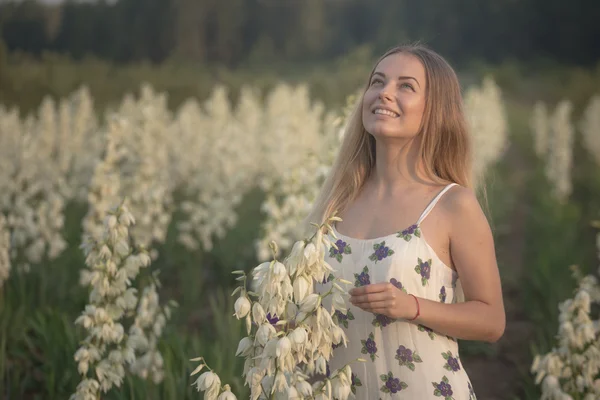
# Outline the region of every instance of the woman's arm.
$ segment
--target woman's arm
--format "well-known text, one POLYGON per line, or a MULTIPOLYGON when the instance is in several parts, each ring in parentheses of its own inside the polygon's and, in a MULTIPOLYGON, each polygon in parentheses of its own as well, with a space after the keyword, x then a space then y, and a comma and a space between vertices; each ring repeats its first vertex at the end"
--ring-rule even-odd
POLYGON ((505 327, 505 317, 500 278, 496 258, 492 233, 488 222, 473 192, 461 187, 447 193, 439 204, 449 220, 450 253, 461 282, 466 302, 448 305, 420 298, 421 315, 416 321, 436 331, 462 339, 495 342, 503 335, 505 327))
MULTIPOLYGON (((486 218, 475 196, 469 189, 457 188, 448 192, 439 204, 448 218, 451 256, 460 278, 465 297, 465 302, 454 304, 446 304, 435 301, 419 298, 420 315, 414 322, 424 325, 439 333, 462 339, 495 342, 502 336, 505 328, 505 315, 499 273, 496 260, 492 233, 486 218)), ((366 311, 388 315, 393 318, 411 319, 416 315, 417 307, 414 299, 388 283, 383 283, 356 288, 350 291, 352 303, 366 311)))

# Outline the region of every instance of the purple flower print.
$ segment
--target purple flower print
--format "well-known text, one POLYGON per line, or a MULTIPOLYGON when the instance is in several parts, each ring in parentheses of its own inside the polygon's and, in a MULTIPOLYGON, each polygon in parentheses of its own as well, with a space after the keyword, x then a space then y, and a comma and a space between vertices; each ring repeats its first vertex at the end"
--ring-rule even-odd
POLYGON ((395 287, 401 290, 406 293, 407 293, 406 289, 403 287, 402 283, 395 279, 396 278, 391 278, 390 281, 395 287))
POLYGON ((472 386, 470 382, 468 382, 469 398, 469 400, 476 400, 476 397, 472 386))
POLYGON ((384 374, 380 375, 380 379, 385 383, 379 390, 385 393, 390 393, 394 394, 402 390, 407 388, 409 386, 404 382, 400 381, 398 378, 394 378, 392 372, 388 372, 388 374, 384 374))
POLYGON ((385 241, 382 241, 384 242, 374 244, 373 246, 374 252, 370 255, 369 259, 375 262, 380 261, 385 258, 389 256, 394 254, 394 251, 389 248, 389 247, 385 245, 385 241))
POLYGON ((411 371, 415 371, 415 363, 420 363, 423 361, 418 354, 410 349, 402 345, 397 348, 395 359, 398 360, 400 366, 404 366, 408 367, 411 371))
POLYGON ((412 225, 406 229, 398 233, 397 236, 402 238, 407 242, 411 240, 413 236, 420 237, 421 237, 421 234, 420 229, 418 225, 414 224, 415 225, 412 225))
POLYGON ((337 249, 333 246, 330 247, 329 251, 329 255, 331 258, 335 258, 338 262, 342 263, 343 255, 346 254, 351 254, 351 248, 349 244, 340 239, 339 239, 335 242, 335 247, 336 245, 337 249))
POLYGON ((333 317, 337 319, 338 324, 339 324, 343 325, 347 330, 348 326, 348 321, 350 320, 354 320, 355 318, 350 310, 349 309, 345 315, 341 311, 337 310, 336 310, 333 317))
POLYGON ((360 274, 354 273, 355 279, 355 287, 364 286, 370 284, 370 278, 368 268, 369 267, 365 266, 360 274))
POLYGON ((362 383, 358 377, 353 373, 351 375, 351 390, 354 395, 356 395, 356 388, 358 387, 362 387, 362 383))
POLYGON ((271 315, 269 312, 266 316, 266 317, 270 324, 275 325, 279 320, 279 318, 275 315, 271 316, 271 315))
POLYGON ((372 325, 378 327, 385 327, 393 322, 395 320, 385 315, 380 314, 376 314, 372 322, 372 325))
POLYGON ((446 295, 446 290, 445 286, 442 286, 440 290, 439 297, 440 301, 443 303, 445 303, 447 294, 446 295))
POLYGON ((436 336, 435 332, 430 328, 427 327, 423 325, 418 325, 418 330, 422 332, 427 332, 427 333, 431 340, 434 340, 436 336))
POLYGON ((449 352, 442 353, 443 358, 446 360, 446 364, 444 366, 445 369, 449 371, 455 372, 461 369, 458 358, 458 356, 454 358, 450 350, 449 352))
POLYGON ((434 395, 438 397, 442 397, 446 400, 453 400, 452 394, 453 394, 452 388, 447 377, 445 375, 439 383, 435 382, 432 382, 434 389, 434 395))
POLYGON ((424 261, 419 258, 418 259, 418 263, 416 267, 415 268, 416 273, 420 274, 421 278, 422 286, 426 286, 430 277, 431 267, 431 259, 428 260, 424 262, 424 261))
POLYGON ((369 354, 370 357, 373 362, 377 356, 377 348, 376 344, 374 340, 374 334, 372 333, 371 332, 366 340, 361 340, 362 346, 361 353, 364 354, 369 354))

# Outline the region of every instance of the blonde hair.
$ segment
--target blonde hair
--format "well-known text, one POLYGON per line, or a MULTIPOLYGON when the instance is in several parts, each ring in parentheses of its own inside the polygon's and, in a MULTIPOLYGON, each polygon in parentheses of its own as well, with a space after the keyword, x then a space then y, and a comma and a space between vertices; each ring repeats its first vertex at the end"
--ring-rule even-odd
POLYGON ((386 52, 373 67, 365 88, 347 122, 344 138, 333 166, 320 191, 306 222, 322 223, 336 211, 342 212, 357 195, 372 172, 375 165, 375 138, 364 129, 362 118, 362 106, 364 94, 379 62, 390 55, 401 53, 411 54, 420 60, 425 69, 426 77, 425 106, 422 122, 418 135, 422 135, 419 156, 423 161, 426 177, 440 184, 455 183, 472 189, 471 165, 472 161, 470 139, 464 114, 460 85, 455 72, 445 59, 433 51, 420 44, 395 47, 386 52))

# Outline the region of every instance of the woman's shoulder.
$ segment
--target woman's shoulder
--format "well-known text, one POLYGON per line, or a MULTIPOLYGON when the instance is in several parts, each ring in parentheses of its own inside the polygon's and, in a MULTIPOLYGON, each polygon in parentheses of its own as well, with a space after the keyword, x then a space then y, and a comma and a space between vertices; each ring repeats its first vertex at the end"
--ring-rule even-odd
POLYGON ((473 189, 456 184, 440 199, 439 204, 440 210, 451 225, 458 224, 462 224, 470 222, 487 222, 486 218, 476 193, 473 189))

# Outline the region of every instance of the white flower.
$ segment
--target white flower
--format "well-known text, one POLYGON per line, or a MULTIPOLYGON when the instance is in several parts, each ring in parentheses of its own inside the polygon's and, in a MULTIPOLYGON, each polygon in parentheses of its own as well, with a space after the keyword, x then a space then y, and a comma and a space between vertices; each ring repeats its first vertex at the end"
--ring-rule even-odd
POLYGON ((311 243, 308 243, 304 249, 303 254, 305 261, 308 266, 311 266, 316 263, 319 256, 319 254, 317 250, 317 248, 314 243, 310 242, 311 243))
POLYGON ((291 350, 291 344, 290 339, 287 338, 289 337, 284 337, 279 340, 277 344, 276 355, 277 357, 282 358, 288 355, 291 350))
POLYGON ((283 372, 282 371, 278 371, 275 377, 275 378, 273 386, 273 390, 276 392, 281 392, 287 389, 288 388, 288 384, 285 376, 283 372))
POLYGON ((314 311, 319 307, 321 302, 321 298, 319 294, 315 293, 312 293, 305 298, 300 305, 300 311, 305 313, 309 313, 314 311))
POLYGON ((260 344, 260 345, 265 346, 269 340, 276 332, 275 328, 269 323, 263 323, 258 329, 255 337, 255 341, 260 344))
POLYGON ((251 307, 250 301, 244 296, 240 296, 236 301, 234 305, 235 311, 235 315, 236 315, 238 319, 244 318, 250 311, 251 307))
POLYGON ((276 282, 282 282, 286 276, 287 275, 287 271, 285 267, 281 262, 277 261, 273 264, 272 270, 272 274, 273 280, 274 278, 276 282))
POLYGON ((255 302, 252 306, 252 317, 255 323, 258 325, 262 324, 265 320, 266 316, 265 312, 263 308, 260 304, 259 302, 255 302))
POLYGON ((301 380, 296 383, 296 388, 300 394, 304 397, 307 397, 312 396, 313 390, 312 386, 306 381, 305 380, 301 380))
POLYGON ((350 383, 341 379, 333 379, 332 384, 332 394, 333 398, 341 400, 346 400, 351 392, 351 387, 350 383))
POLYGON ((236 356, 240 356, 245 357, 250 354, 253 348, 253 345, 252 341, 249 337, 245 337, 239 341, 238 347, 236 351, 236 356))
POLYGON ((217 400, 237 400, 236 396, 231 392, 231 389, 229 385, 224 385, 224 391, 218 396, 217 400))
POLYGON ((300 303, 309 295, 310 291, 310 287, 308 279, 304 275, 300 275, 296 277, 293 286, 294 296, 294 300, 298 303, 300 303))
POLYGON ((315 368, 316 366, 316 372, 320 374, 325 374, 326 372, 326 361, 324 357, 323 356, 319 356, 319 357, 316 361, 315 368))

